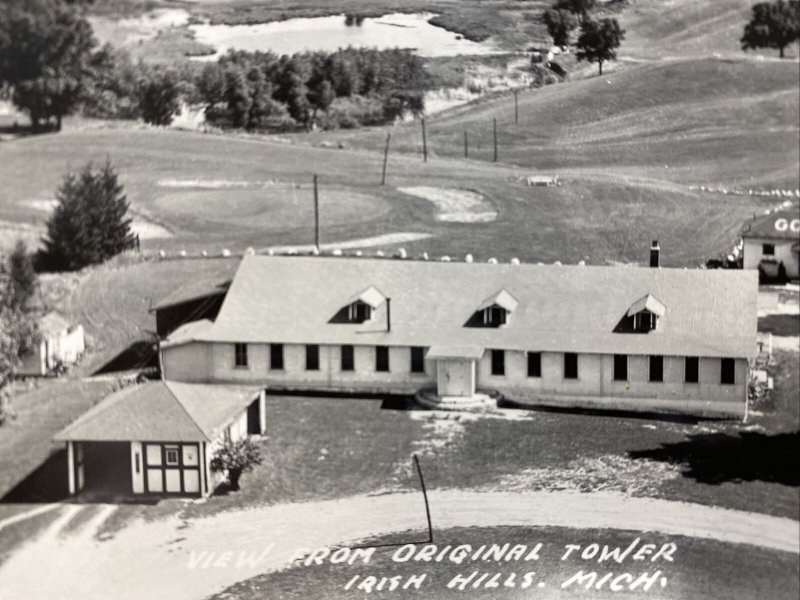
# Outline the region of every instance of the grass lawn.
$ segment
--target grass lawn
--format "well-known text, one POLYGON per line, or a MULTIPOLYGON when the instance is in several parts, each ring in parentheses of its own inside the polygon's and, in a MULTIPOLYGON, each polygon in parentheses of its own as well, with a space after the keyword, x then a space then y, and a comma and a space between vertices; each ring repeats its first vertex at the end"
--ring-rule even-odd
MULTIPOLYGON (((621 593, 605 589, 588 591, 575 583, 563 589, 561 585, 580 571, 598 573, 598 580, 608 572, 640 574, 660 570, 667 583, 664 588, 658 583, 647 592, 640 589, 630 595, 703 600, 737 598, 758 598, 792 599, 798 596, 797 555, 740 546, 699 539, 618 531, 515 527, 479 528, 450 528, 433 534, 438 550, 467 544, 475 551, 484 544, 522 544, 530 548, 539 543, 543 544, 537 561, 490 562, 468 558, 459 565, 447 559, 440 562, 393 561, 392 557, 397 547, 379 548, 367 565, 362 562, 306 566, 299 564, 280 572, 261 575, 238 583, 212 597, 216 600, 233 597, 243 600, 270 597, 286 599, 350 599, 366 593, 355 588, 365 577, 401 577, 401 586, 412 576, 427 575, 419 590, 388 590, 388 585, 381 591, 373 590, 368 597, 387 598, 399 597, 478 598, 492 597, 500 599, 531 598, 618 597, 621 593), (644 562, 627 559, 622 563, 582 560, 574 553, 562 560, 567 544, 580 544, 582 548, 591 543, 626 548, 636 537, 659 548, 665 543, 675 543, 674 562, 644 562), (472 587, 448 589, 448 583, 456 576, 468 577, 473 571, 478 571, 472 582, 485 572, 484 584, 496 573, 504 573, 497 588, 472 587), (526 590, 520 588, 525 572, 533 572, 533 586, 526 590), (510 573, 516 573, 514 588, 503 585, 510 573), (354 576, 360 577, 350 590, 343 589, 354 576)), ((365 541, 369 544, 393 543, 395 539, 380 538, 365 541)))

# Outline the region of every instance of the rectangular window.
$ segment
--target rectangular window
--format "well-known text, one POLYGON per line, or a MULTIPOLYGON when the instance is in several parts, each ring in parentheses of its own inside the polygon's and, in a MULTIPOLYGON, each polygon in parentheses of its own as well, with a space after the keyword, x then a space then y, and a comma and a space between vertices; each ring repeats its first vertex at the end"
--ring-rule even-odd
POLYGON ((270 370, 284 370, 284 349, 283 344, 270 344, 270 370))
POLYGON ((389 372, 390 368, 389 359, 389 348, 386 346, 376 346, 375 363, 376 371, 381 372, 389 372))
POLYGON ((699 358, 697 357, 687 356, 685 359, 685 383, 699 383, 699 358))
POLYGON ((313 371, 319 370, 319 346, 314 344, 310 345, 306 345, 306 370, 313 371))
POLYGON ((491 350, 491 374, 495 376, 501 376, 505 375, 505 354, 503 350, 491 350))
POLYGON ((614 381, 627 381, 628 377, 628 356, 624 354, 614 354, 614 381))
POLYGON ((775 252, 775 248, 774 244, 766 243, 762 245, 762 255, 767 256, 774 256, 775 252))
POLYGON ((354 349, 352 345, 342 345, 340 350, 341 354, 341 371, 354 371, 354 349))
POLYGON ((248 368, 248 359, 247 344, 243 343, 235 343, 235 367, 240 368, 248 368))
POLYGON ((578 379, 578 355, 575 353, 564 353, 564 379, 578 379))
POLYGON ((723 358, 721 361, 721 370, 720 383, 726 385, 731 385, 735 384, 735 360, 731 358, 723 358))
POLYGON ((528 377, 541 377, 541 352, 527 352, 527 373, 528 377))
POLYGON ((411 373, 425 373, 424 358, 424 347, 412 347, 410 351, 411 355, 411 373))
POLYGON ((649 382, 663 382, 663 356, 655 355, 651 355, 649 361, 649 382))
POLYGON ((179 465, 179 452, 177 446, 165 446, 165 464, 168 466, 175 466, 179 465))

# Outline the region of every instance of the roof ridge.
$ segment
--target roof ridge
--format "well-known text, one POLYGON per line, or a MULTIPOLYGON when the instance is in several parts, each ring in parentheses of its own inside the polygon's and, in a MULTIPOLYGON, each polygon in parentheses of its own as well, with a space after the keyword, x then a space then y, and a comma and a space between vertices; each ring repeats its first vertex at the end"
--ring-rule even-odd
POLYGON ((181 385, 194 385, 192 384, 186 384, 182 382, 173 382, 165 380, 161 380, 161 382, 165 387, 173 398, 182 409, 205 439, 209 442, 211 441, 206 433, 202 428, 194 417, 186 407, 180 400, 171 387, 172 384, 178 383, 181 385))

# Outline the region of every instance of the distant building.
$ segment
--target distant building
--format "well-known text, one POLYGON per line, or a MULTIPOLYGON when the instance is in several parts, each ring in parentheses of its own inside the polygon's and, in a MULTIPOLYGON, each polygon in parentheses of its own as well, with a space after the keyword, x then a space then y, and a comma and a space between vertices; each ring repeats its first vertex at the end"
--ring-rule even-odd
POLYGON ((41 318, 38 325, 39 337, 32 354, 24 358, 18 374, 28 376, 45 376, 59 364, 68 365, 74 364, 85 351, 85 341, 83 325, 73 325, 57 312, 49 312, 41 318))
POLYGON ((779 277, 782 264, 787 277, 793 279, 800 277, 800 209, 796 207, 755 217, 745 223, 741 231, 743 242, 743 268, 760 270, 768 277, 779 277))

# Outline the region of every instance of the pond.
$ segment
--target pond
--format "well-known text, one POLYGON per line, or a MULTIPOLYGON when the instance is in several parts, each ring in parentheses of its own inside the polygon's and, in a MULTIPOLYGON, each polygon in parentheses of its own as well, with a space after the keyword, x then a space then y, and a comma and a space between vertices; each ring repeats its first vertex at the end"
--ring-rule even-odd
POLYGON ((395 47, 413 49, 419 56, 428 57, 455 56, 460 54, 481 55, 497 53, 498 49, 490 42, 477 43, 442 28, 432 25, 427 21, 435 15, 431 13, 406 14, 402 13, 394 13, 375 18, 364 18, 360 23, 341 15, 327 17, 299 18, 276 22, 251 25, 194 24, 190 25, 197 41, 217 48, 217 54, 203 59, 215 58, 229 49, 256 51, 271 51, 277 54, 292 54, 305 51, 332 51, 349 46, 385 49, 395 47))

